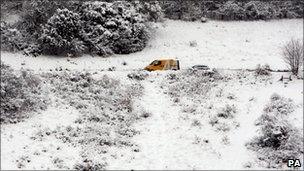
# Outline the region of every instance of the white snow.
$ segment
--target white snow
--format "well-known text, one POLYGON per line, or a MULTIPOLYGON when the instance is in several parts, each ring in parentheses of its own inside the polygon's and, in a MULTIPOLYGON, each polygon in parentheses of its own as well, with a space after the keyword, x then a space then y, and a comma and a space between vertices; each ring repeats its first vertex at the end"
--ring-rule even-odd
POLYGON ((58 158, 64 161, 62 169, 72 169, 76 161, 81 160, 79 153, 81 149, 78 147, 74 147, 66 144, 57 139, 52 136, 45 136, 43 140, 39 141, 35 141, 30 138, 40 131, 47 129, 51 131, 55 130, 56 127, 72 125, 74 121, 79 117, 78 111, 69 107, 63 108, 52 107, 39 114, 37 114, 32 118, 20 123, 8 125, 1 125, 1 169, 5 170, 28 169, 33 170, 31 169, 43 170, 56 168, 53 163, 54 159, 58 158), (22 161, 22 157, 30 160, 28 161, 22 161), (25 166, 18 168, 19 163, 25 166))
POLYGON ((1 52, 1 60, 15 68, 29 68, 37 70, 45 70, 59 68, 59 67, 79 70, 86 69, 86 70, 107 69, 113 66, 120 70, 125 70, 142 69, 152 61, 156 59, 167 58, 174 58, 180 60, 181 68, 187 68, 197 64, 204 64, 219 68, 229 68, 238 69, 242 68, 249 69, 255 68, 257 64, 263 64, 268 63, 272 69, 287 69, 281 57, 280 47, 292 38, 302 39, 303 31, 303 19, 291 19, 287 20, 283 20, 259 21, 233 21, 229 22, 217 21, 210 21, 206 23, 167 20, 163 23, 154 24, 155 30, 155 35, 143 51, 131 54, 123 55, 116 55, 106 58, 96 56, 94 57, 87 55, 77 58, 70 58, 69 61, 63 57, 40 56, 38 57, 26 57, 18 53, 14 54, 1 52), (190 41, 196 41, 198 45, 195 47, 190 47, 190 41), (122 65, 124 61, 128 62, 126 66, 122 65))
MULTIPOLYGON (((138 148, 138 153, 126 148, 115 148, 109 149, 107 169, 219 169, 262 169, 254 162, 256 155, 245 148, 245 143, 255 136, 257 128, 254 124, 255 120, 262 114, 263 109, 273 93, 277 93, 294 101, 297 106, 297 110, 289 116, 292 123, 299 129, 303 129, 303 80, 295 79, 287 84, 278 81, 282 73, 273 73, 273 84, 269 85, 257 84, 248 84, 253 80, 247 80, 246 84, 233 83, 219 85, 224 91, 224 96, 231 92, 237 98, 229 102, 225 97, 211 99, 201 106, 195 115, 182 112, 186 104, 193 105, 191 101, 185 101, 184 106, 176 105, 160 86, 163 78, 168 72, 151 72, 146 80, 142 81, 146 93, 136 102, 151 114, 151 116, 136 123, 135 127, 141 133, 132 138, 138 148), (226 133, 216 132, 214 127, 211 127, 208 120, 216 111, 207 112, 203 107, 213 104, 215 108, 221 107, 227 103, 234 104, 238 110, 234 121, 239 123, 240 127, 232 129, 226 133), (201 121, 201 126, 191 126, 194 119, 201 121), (220 141, 226 136, 229 140, 229 144, 225 145, 220 141), (252 163, 252 168, 244 168, 245 163, 252 163)), ((212 67, 228 69, 238 69, 242 68, 249 69, 255 68, 257 64, 263 64, 268 63, 272 69, 287 69, 281 58, 280 47, 291 38, 302 38, 303 32, 303 19, 291 19, 289 20, 280 20, 245 22, 234 22, 210 21, 206 23, 177 21, 168 20, 160 24, 155 24, 156 30, 155 35, 143 51, 127 55, 115 55, 107 58, 86 56, 75 58, 54 57, 50 56, 28 57, 15 53, 1 52, 1 60, 15 69, 25 68, 37 71, 44 71, 61 67, 73 70, 83 70, 97 72, 93 77, 98 77, 105 74, 120 80, 124 83, 131 82, 126 76, 130 71, 141 69, 155 59, 164 58, 175 58, 180 60, 182 69, 198 64, 206 64, 212 67), (196 47, 190 47, 190 41, 198 42, 196 47), (114 66, 117 71, 102 71, 114 66), (121 65, 125 60, 128 65, 121 65)), ((67 145, 54 138, 47 137, 42 141, 34 141, 29 138, 39 130, 48 129, 52 130, 59 126, 66 126, 73 125, 74 121, 81 115, 77 110, 70 107, 51 107, 47 111, 37 114, 21 123, 1 126, 1 169, 17 169, 22 157, 26 159, 21 162, 25 166, 21 169, 58 169, 53 162, 56 156, 64 161, 63 169, 72 169, 74 164, 81 160, 81 148, 67 145), (33 155, 38 151, 40 155, 33 155), (27 164, 27 157, 31 160, 27 164), (45 148, 48 152, 42 152, 45 148), (60 150, 55 149, 60 146, 60 150)))

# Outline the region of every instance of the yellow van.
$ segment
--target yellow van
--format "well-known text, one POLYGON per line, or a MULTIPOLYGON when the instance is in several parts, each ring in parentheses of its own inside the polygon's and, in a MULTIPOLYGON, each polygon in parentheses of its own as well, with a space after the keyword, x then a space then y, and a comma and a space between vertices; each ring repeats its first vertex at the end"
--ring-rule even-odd
POLYGON ((154 60, 151 64, 144 68, 144 69, 148 71, 163 70, 179 70, 180 68, 179 64, 179 60, 169 59, 163 59, 159 60, 154 60))

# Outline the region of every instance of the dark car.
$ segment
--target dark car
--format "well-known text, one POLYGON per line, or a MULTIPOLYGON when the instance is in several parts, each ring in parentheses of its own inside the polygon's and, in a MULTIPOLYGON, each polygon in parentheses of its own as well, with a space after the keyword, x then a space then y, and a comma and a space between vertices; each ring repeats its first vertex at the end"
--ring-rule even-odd
POLYGON ((196 65, 192 66, 192 69, 195 70, 203 70, 210 71, 210 68, 206 65, 196 65))

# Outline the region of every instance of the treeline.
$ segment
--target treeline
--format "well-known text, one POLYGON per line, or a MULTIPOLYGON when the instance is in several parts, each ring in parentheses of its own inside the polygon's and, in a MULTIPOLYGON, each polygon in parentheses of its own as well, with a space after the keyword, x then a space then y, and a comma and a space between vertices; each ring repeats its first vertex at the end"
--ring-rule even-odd
POLYGON ((303 18, 303 8, 304 2, 299 0, 289 1, 260 1, 240 0, 236 0, 208 1, 190 1, 176 0, 174 1, 159 1, 164 12, 166 18, 184 20, 189 21, 193 21, 201 19, 201 17, 205 17, 218 20, 258 20, 260 19, 265 20, 270 19, 293 18, 303 18))

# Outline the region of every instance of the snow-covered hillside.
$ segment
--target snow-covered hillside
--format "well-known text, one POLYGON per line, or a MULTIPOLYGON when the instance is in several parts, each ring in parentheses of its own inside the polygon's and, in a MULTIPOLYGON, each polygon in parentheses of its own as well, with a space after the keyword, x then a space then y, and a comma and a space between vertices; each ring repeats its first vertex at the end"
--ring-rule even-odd
POLYGON ((264 108, 270 101, 273 93, 289 99, 293 109, 286 117, 289 123, 301 132, 303 131, 303 80, 294 77, 290 80, 279 81, 281 76, 288 77, 289 72, 272 72, 268 75, 257 75, 251 71, 230 69, 253 69, 259 64, 269 64, 271 69, 287 69, 281 57, 280 47, 292 38, 303 38, 303 19, 298 19, 258 21, 247 22, 241 21, 237 22, 209 21, 205 23, 167 20, 163 23, 153 24, 155 35, 143 51, 126 55, 114 55, 108 58, 85 56, 74 58, 47 56, 30 57, 17 53, 1 52, 1 61, 10 66, 18 73, 22 68, 31 70, 39 78, 49 94, 51 103, 46 110, 29 113, 30 117, 19 123, 1 125, 1 170, 16 169, 43 169, 95 169, 185 169, 189 170, 202 169, 274 169, 261 164, 256 152, 248 149, 246 144, 259 134, 256 120, 265 112, 264 108), (138 71, 154 60, 162 58, 179 58, 182 70, 178 71, 158 71, 152 72, 138 71), (201 82, 205 77, 199 77, 197 81, 193 75, 188 76, 186 68, 196 64, 205 64, 218 69, 220 78, 206 76, 207 82, 201 82), (224 118, 220 112, 228 108, 233 116, 224 118), (123 103, 127 109, 120 109, 119 102, 123 103), (139 77, 131 77, 135 73, 139 77), (196 92, 189 95, 189 91, 196 92), (113 67, 117 69, 107 70, 113 67))
MULTIPOLYGON (((303 81, 295 79, 285 83, 278 81, 282 74, 274 73, 268 77, 255 78, 251 72, 230 71, 221 71, 222 74, 232 79, 218 84, 210 90, 210 94, 202 98, 202 103, 197 103, 195 99, 182 97, 179 102, 171 98, 168 93, 168 87, 163 86, 171 83, 167 79, 168 74, 179 74, 180 71, 176 72, 152 72, 141 83, 144 88, 144 93, 134 104, 135 111, 140 111, 142 107, 147 113, 144 119, 137 122, 133 126, 139 133, 130 138, 132 143, 131 149, 127 147, 105 146, 105 152, 93 155, 89 159, 96 163, 106 163, 105 169, 228 169, 266 169, 260 165, 254 152, 247 149, 245 144, 258 134, 255 122, 261 115, 265 106, 269 101, 272 94, 276 93, 284 97, 292 99, 296 106, 294 112, 288 116, 290 121, 297 129, 302 130, 303 120, 303 81), (231 119, 219 119, 220 125, 211 125, 211 119, 216 115, 218 111, 227 105, 233 105, 237 111, 231 119)), ((2 169, 73 169, 76 163, 82 163, 84 152, 88 153, 93 150, 81 145, 74 145, 67 142, 62 142, 54 133, 59 127, 66 129, 77 126, 76 121, 84 117, 73 106, 67 106, 59 103, 54 106, 20 123, 9 125, 2 125, 1 130, 1 161, 2 169), (34 140, 38 135, 43 137, 34 140), (47 130, 51 134, 45 134, 47 130)), ((139 82, 126 77, 129 72, 112 71, 114 72, 97 72, 94 77, 98 79, 100 75, 106 74, 125 83, 139 82)), ((81 127, 88 127, 90 123, 85 123, 81 127)))
POLYGON ((255 68, 257 64, 263 64, 268 63, 272 69, 287 69, 281 57, 281 47, 292 38, 302 38, 303 32, 303 19, 291 19, 289 20, 255 21, 251 22, 241 21, 233 21, 229 22, 217 21, 210 21, 206 23, 167 20, 163 23, 152 24, 155 29, 155 35, 143 51, 127 55, 115 55, 108 58, 85 56, 71 59, 56 57, 45 56, 33 57, 25 57, 21 54, 1 53, 1 60, 15 68, 29 68, 39 70, 54 69, 59 67, 73 69, 85 70, 107 69, 110 67, 115 67, 119 70, 130 70, 143 68, 155 59, 168 58, 175 58, 181 60, 181 68, 186 68, 196 64, 205 64, 217 68, 250 69, 255 68), (196 46, 190 46, 190 42, 195 42, 196 46), (125 61, 128 65, 121 65, 125 61))

